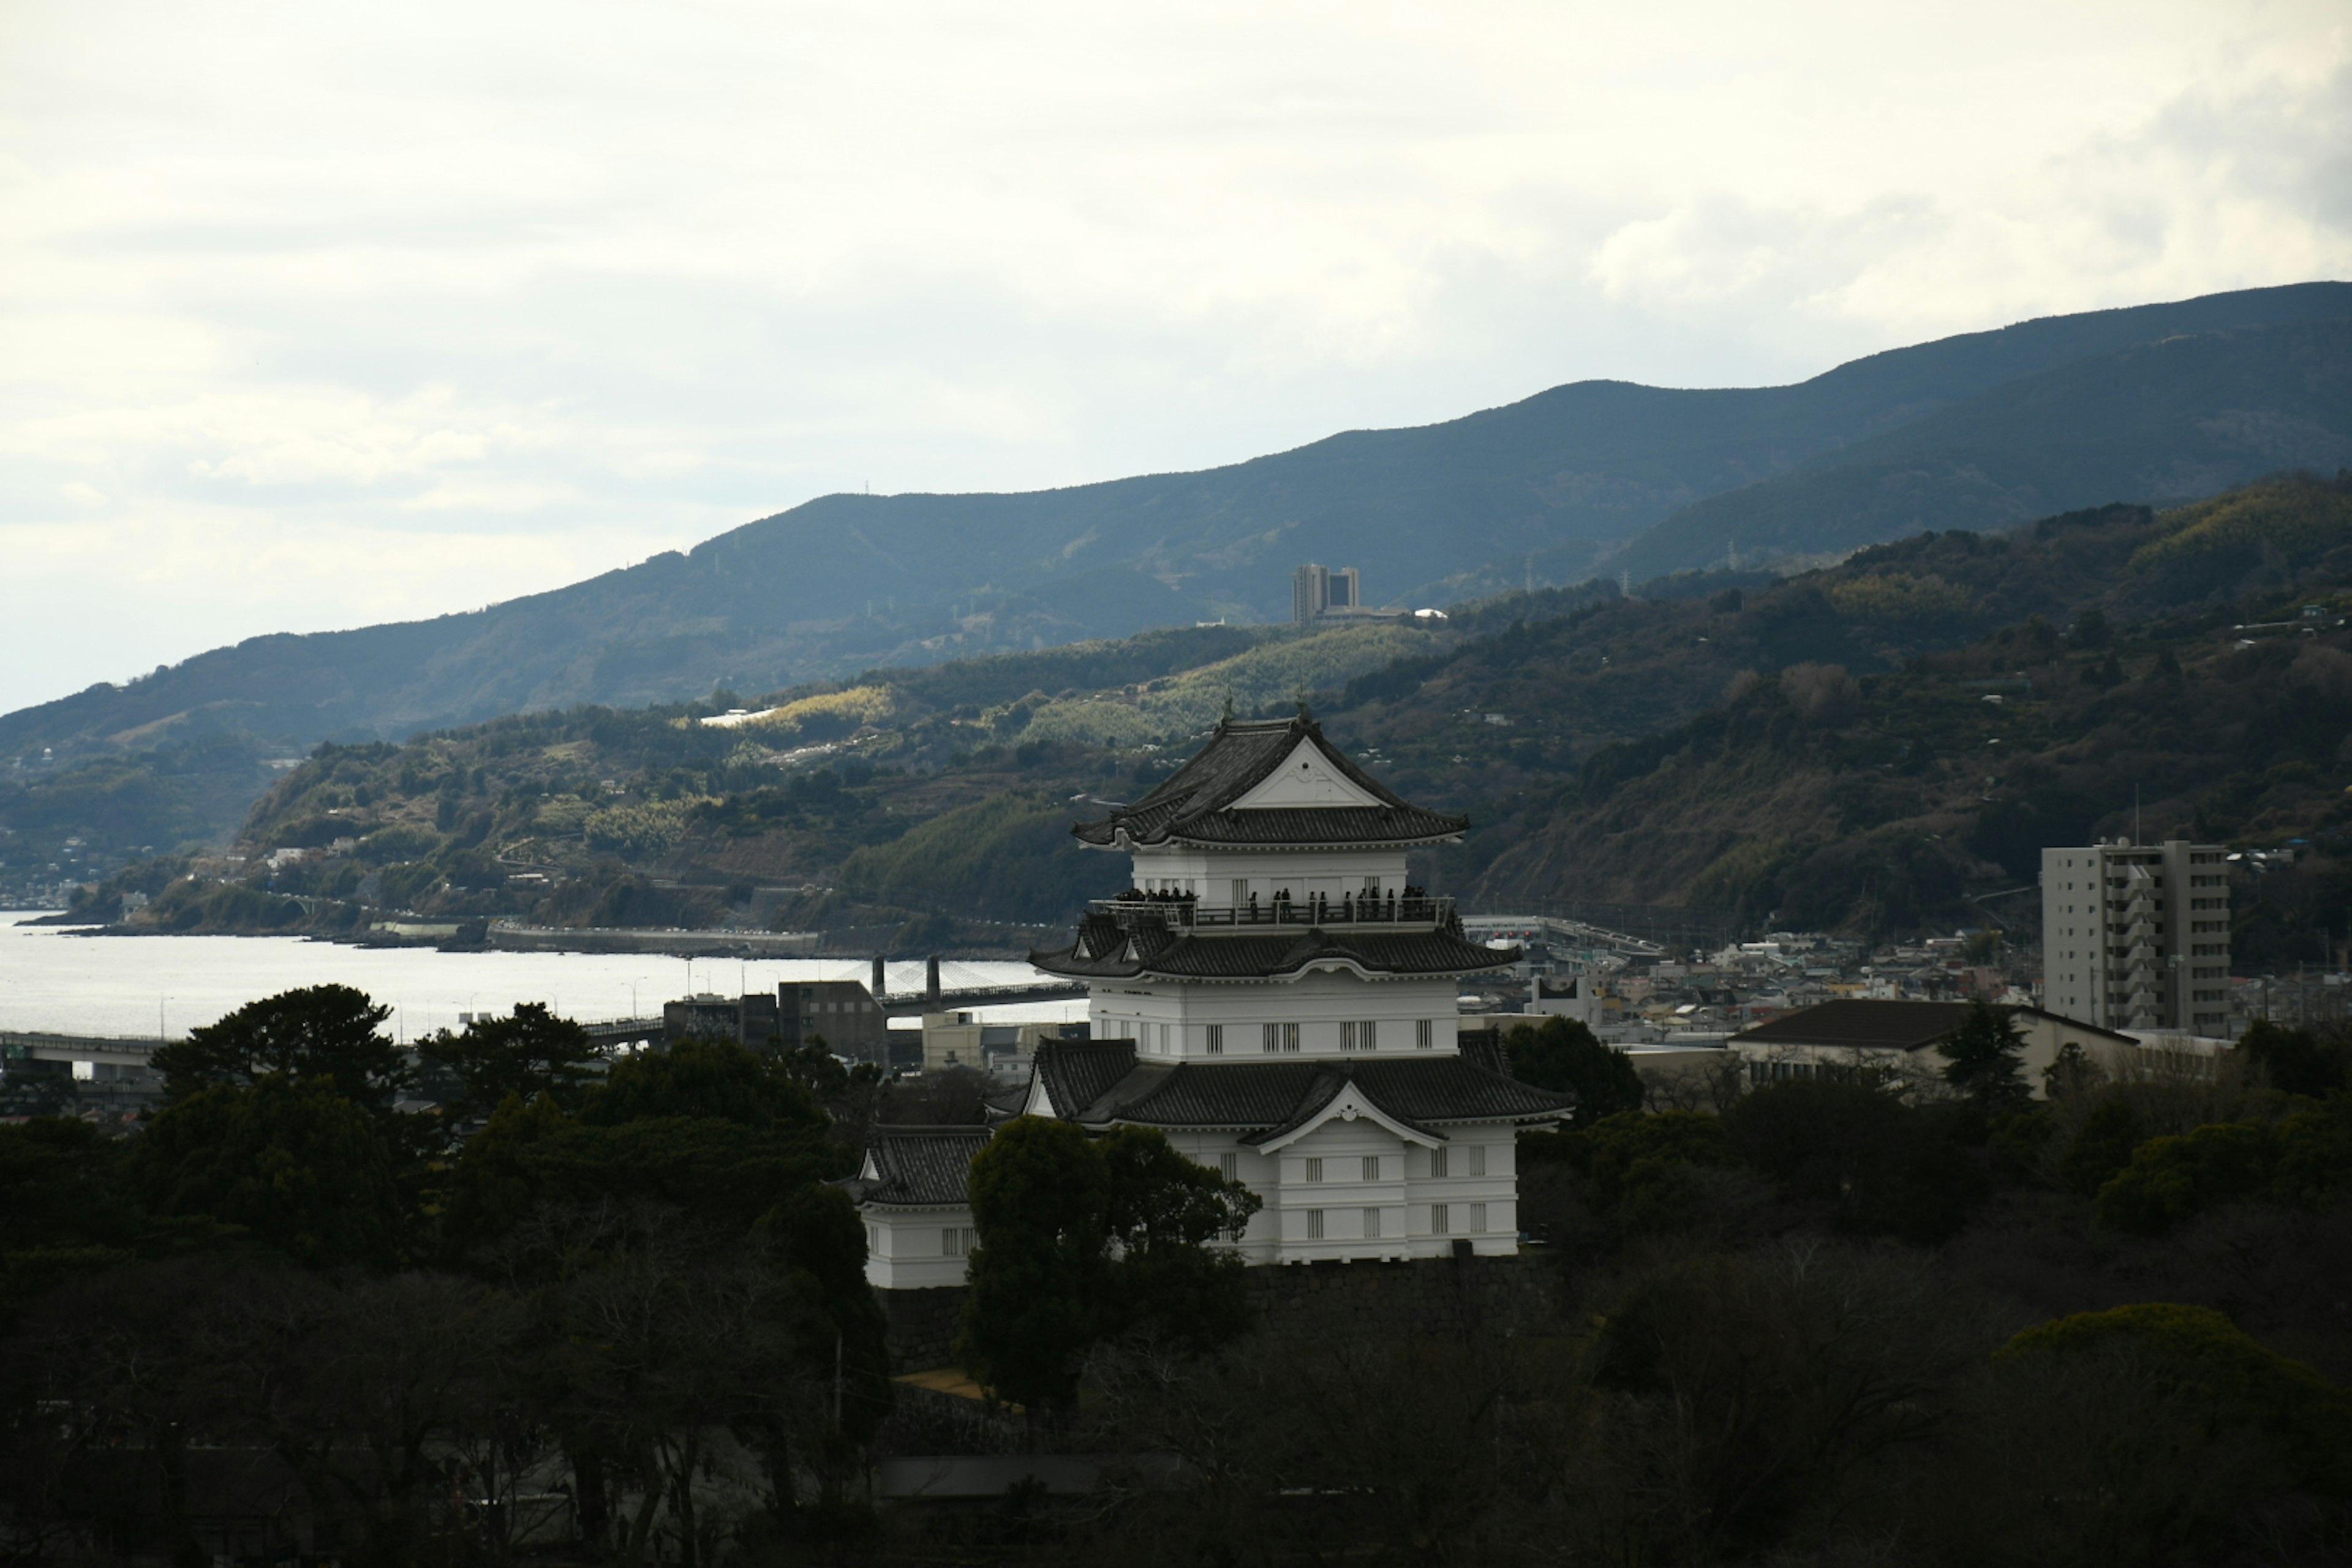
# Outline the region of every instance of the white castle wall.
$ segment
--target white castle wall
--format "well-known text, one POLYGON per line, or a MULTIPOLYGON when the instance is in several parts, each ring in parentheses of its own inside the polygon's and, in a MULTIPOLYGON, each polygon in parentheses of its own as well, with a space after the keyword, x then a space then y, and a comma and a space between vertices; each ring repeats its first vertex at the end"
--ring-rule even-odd
POLYGON ((1314 973, 1288 981, 1178 984, 1133 982, 1097 983, 1089 1004, 1090 1027, 1097 1039, 1134 1038, 1139 1059, 1267 1059, 1263 1026, 1277 1025, 1276 1057, 1287 1059, 1281 1026, 1297 1026, 1300 1058, 1388 1057, 1456 1053, 1460 1023, 1454 978, 1370 979, 1344 971, 1314 973), (1212 1024, 1223 1026, 1223 1053, 1210 1054, 1208 1028, 1212 1024), (1358 1023, 1356 1048, 1343 1049, 1343 1023, 1358 1023), (1373 1022, 1375 1047, 1364 1047, 1361 1023, 1373 1022), (1417 1044, 1421 1024, 1428 1023, 1431 1044, 1425 1050, 1417 1044))

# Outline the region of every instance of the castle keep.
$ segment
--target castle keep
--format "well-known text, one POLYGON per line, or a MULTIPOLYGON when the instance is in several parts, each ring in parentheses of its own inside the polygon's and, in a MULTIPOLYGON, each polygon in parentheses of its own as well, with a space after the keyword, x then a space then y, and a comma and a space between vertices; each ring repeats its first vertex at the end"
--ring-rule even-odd
MULTIPOLYGON (((1510 963, 1518 954, 1467 941, 1453 904, 1406 883, 1408 850, 1460 837, 1468 821, 1410 805, 1357 768, 1305 718, 1222 723, 1197 756, 1139 802, 1072 830, 1083 843, 1133 858, 1129 889, 1090 905, 1070 945, 1030 955, 1036 967, 1089 984, 1091 1040, 1041 1044, 1028 1084, 992 1103, 992 1117, 1054 1116, 1097 1131, 1123 1123, 1158 1127, 1188 1157, 1244 1182, 1265 1201, 1238 1246, 1252 1264, 1517 1253, 1516 1131, 1558 1122, 1570 1100, 1512 1079, 1491 1036, 1464 1035, 1455 1011, 1458 977, 1510 963)), ((868 1279, 879 1289, 961 1284, 974 1235, 964 1191, 970 1162, 992 1135, 990 1128, 877 1128, 856 1190, 868 1230, 868 1279)))

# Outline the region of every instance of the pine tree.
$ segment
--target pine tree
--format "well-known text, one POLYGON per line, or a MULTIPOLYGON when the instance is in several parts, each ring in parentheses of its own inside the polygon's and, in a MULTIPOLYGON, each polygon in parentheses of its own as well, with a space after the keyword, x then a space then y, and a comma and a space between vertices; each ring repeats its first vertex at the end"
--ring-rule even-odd
POLYGON ((2007 1013, 1979 999, 1971 1004, 1968 1016, 1937 1047, 1948 1062, 1942 1074, 1946 1081, 1990 1108, 2021 1108, 2030 1100, 2031 1091, 2021 1074, 2021 1055, 2024 1042, 2007 1013))

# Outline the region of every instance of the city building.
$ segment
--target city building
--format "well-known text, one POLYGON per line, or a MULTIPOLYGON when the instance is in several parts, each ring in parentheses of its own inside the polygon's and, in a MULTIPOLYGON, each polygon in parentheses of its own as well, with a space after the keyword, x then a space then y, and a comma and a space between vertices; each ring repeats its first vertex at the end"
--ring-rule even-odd
MULTIPOLYGON (((1572 1100, 1512 1079, 1495 1036, 1460 1028, 1459 978, 1509 966, 1519 954, 1468 942, 1453 904, 1406 882, 1408 850, 1460 837, 1468 822, 1408 804, 1356 767, 1305 717, 1222 723, 1198 755, 1137 803, 1073 830, 1083 844, 1132 858, 1129 889, 1090 905, 1070 945, 1031 954, 1037 967, 1088 984, 1090 1039, 1040 1042, 1028 1077, 992 1104, 997 1117, 1053 1116, 1097 1132, 1124 1123, 1159 1128, 1185 1156, 1247 1184, 1265 1204, 1237 1245, 1251 1264, 1513 1254, 1517 1250, 1517 1131, 1557 1124, 1572 1100)), ((982 1140, 950 1142, 923 1131, 881 1128, 853 1188, 869 1229, 868 1280, 883 1289, 940 1284, 972 1243, 971 1219, 944 1169, 982 1140)))
POLYGON ((1294 623, 1302 626, 1326 621, 1381 621, 1407 619, 1413 614, 1401 605, 1372 607, 1363 600, 1360 570, 1353 567, 1331 568, 1310 563, 1293 572, 1294 623))
POLYGON ((1313 563, 1299 567, 1293 573, 1294 622, 1305 626, 1333 609, 1343 609, 1361 605, 1360 570, 1352 567, 1330 569, 1313 563))
POLYGON ((779 1046, 789 1050, 820 1038, 835 1056, 882 1063, 887 1056, 887 1016, 866 985, 854 981, 780 983, 774 996, 759 994, 733 996, 703 993, 665 1004, 663 1038, 667 1043, 688 1037, 731 1039, 759 1050, 779 1046))
POLYGON ((688 1038, 731 1040, 754 1048, 765 1048, 779 1034, 779 999, 761 994, 734 996, 702 992, 664 1004, 662 1038, 666 1046, 688 1038))
MULTIPOLYGON (((1743 1066, 1750 1084, 1811 1079, 1849 1081, 1938 1079, 1948 1063, 1936 1047, 1965 1022, 1974 1004, 1965 1002, 1840 998, 1790 1013, 1732 1035, 1726 1046, 1743 1066)), ((2097 1062, 2110 1066, 2138 1051, 2140 1042, 2126 1035, 2030 1006, 2001 1008, 2022 1041, 2019 1065, 2035 1099, 2047 1097, 2043 1075, 2067 1044, 2074 1045, 2097 1062)))
POLYGON ((778 987, 779 1018, 778 1034, 785 1045, 794 1047, 820 1037, 835 1056, 880 1064, 887 1059, 887 1016, 871 988, 856 981, 783 982, 778 987))
POLYGON ((2168 840, 2160 847, 2118 841, 2089 847, 2043 849, 2042 866, 2044 1004, 2054 1012, 2111 1029, 2220 1036, 2229 1033, 2230 900, 2229 869, 2223 847, 2168 840))

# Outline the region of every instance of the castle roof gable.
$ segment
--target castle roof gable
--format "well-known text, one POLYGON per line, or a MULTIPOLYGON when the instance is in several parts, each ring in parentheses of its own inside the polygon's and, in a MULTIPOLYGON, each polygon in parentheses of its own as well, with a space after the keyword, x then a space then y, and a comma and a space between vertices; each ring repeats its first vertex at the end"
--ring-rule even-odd
POLYGON ((1303 716, 1287 721, 1223 721, 1200 752, 1144 797, 1100 820, 1074 826, 1074 837, 1097 847, 1150 846, 1176 841, 1204 845, 1297 845, 1415 843, 1449 838, 1467 830, 1466 817, 1432 812, 1406 802, 1360 770, 1327 740, 1314 721, 1303 716))

